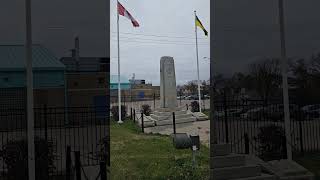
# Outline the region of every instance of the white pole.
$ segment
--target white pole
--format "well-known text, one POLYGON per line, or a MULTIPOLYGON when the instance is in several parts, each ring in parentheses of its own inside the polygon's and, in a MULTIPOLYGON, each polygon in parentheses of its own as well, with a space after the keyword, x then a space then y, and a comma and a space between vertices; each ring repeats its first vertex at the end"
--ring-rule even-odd
MULTIPOLYGON (((121 92, 120 71, 120 52, 119 35, 119 13, 117 10, 117 31, 118 47, 118 109, 119 113, 118 117, 119 115, 118 123, 121 124, 123 123, 121 116, 121 92)), ((117 2, 117 7, 118 5, 118 0, 117 2)))
POLYGON ((28 174, 29 180, 35 180, 35 171, 34 140, 34 121, 33 100, 33 82, 32 61, 32 31, 31 10, 31 0, 27 0, 25 1, 26 15, 26 48, 25 46, 26 54, 26 66, 27 84, 26 82, 27 88, 27 116, 28 148, 28 174))
POLYGON ((196 49, 197 65, 197 76, 198 80, 197 78, 198 90, 198 97, 199 109, 200 113, 202 112, 201 107, 201 96, 200 83, 199 70, 199 66, 198 51, 198 44, 197 33, 196 18, 196 11, 194 11, 195 15, 195 26, 196 42, 196 49))
POLYGON ((286 50, 285 37, 284 18, 284 13, 283 0, 279 0, 279 13, 280 31, 281 47, 282 67, 282 76, 283 96, 284 112, 285 124, 286 144, 287 152, 287 156, 288 160, 292 160, 292 150, 290 145, 291 139, 290 119, 289 104, 288 88, 287 73, 287 65, 286 50))

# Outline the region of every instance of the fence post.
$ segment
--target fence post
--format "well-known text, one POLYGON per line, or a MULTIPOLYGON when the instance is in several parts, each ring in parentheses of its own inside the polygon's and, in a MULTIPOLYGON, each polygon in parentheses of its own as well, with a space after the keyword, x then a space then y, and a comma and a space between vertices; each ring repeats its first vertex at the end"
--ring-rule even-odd
POLYGON ((303 156, 304 153, 303 140, 302 125, 301 109, 302 108, 299 108, 299 115, 300 113, 299 118, 299 128, 300 142, 300 147, 301 153, 303 156))
POLYGON ((145 114, 141 113, 141 125, 142 131, 144 134, 144 115, 145 114))
POLYGON ((47 105, 45 103, 43 108, 44 108, 43 112, 44 110, 44 124, 45 128, 44 126, 45 130, 45 139, 47 142, 48 138, 48 132, 47 125, 48 127, 47 122, 47 113, 48 113, 47 109, 47 105))
POLYGON ((176 125, 175 116, 175 112, 172 113, 173 123, 173 133, 176 134, 176 125))
POLYGON ((227 109, 227 104, 226 91, 224 91, 224 115, 225 127, 226 143, 229 143, 228 126, 228 122, 227 109))
POLYGON ((245 154, 249 154, 249 138, 247 133, 244 134, 245 148, 245 154))
POLYGON ((124 106, 126 106, 126 95, 122 96, 124 97, 123 103, 124 101, 124 106))
POLYGON ((133 115, 132 117, 133 113, 132 115, 133 112, 131 111, 133 111, 131 106, 130 111, 130 119, 133 120, 133 115))
POLYGON ((287 159, 288 155, 287 154, 287 142, 285 141, 287 141, 286 137, 283 137, 282 147, 283 145, 282 153, 282 157, 283 159, 287 159))
POLYGON ((71 147, 69 146, 67 146, 66 155, 66 180, 71 180, 71 147))
POLYGON ((74 152, 75 154, 75 164, 76 176, 76 180, 81 180, 81 170, 80 155, 80 151, 76 151, 74 152))
POLYGON ((204 108, 206 108, 205 103, 206 102, 204 96, 203 97, 203 111, 207 110, 204 108))
POLYGON ((133 114, 134 112, 133 117, 134 115, 133 120, 135 124, 136 117, 136 113, 134 108, 133 112, 133 114))
POLYGON ((187 112, 188 110, 188 104, 186 104, 187 112))
POLYGON ((155 111, 156 101, 156 97, 155 92, 153 96, 154 102, 154 109, 155 111))
POLYGON ((103 161, 101 161, 100 164, 100 172, 101 180, 107 180, 106 165, 107 164, 103 161))

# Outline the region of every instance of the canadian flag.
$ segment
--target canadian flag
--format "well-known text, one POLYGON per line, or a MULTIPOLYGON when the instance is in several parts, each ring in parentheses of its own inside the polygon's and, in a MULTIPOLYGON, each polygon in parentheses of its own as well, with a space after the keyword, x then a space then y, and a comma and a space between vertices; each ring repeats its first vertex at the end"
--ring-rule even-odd
POLYGON ((126 9, 118 2, 118 13, 123 16, 128 18, 129 19, 130 19, 134 27, 139 27, 139 24, 126 9))

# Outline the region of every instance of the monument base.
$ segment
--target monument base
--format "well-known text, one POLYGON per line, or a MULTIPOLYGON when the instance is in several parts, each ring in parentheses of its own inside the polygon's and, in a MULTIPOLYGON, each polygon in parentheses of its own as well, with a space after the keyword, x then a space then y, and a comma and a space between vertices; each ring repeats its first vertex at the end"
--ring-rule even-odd
POLYGON ((184 111, 184 107, 178 107, 174 108, 160 108, 155 110, 150 116, 150 118, 154 121, 156 126, 171 125, 173 124, 173 111, 175 114, 175 120, 176 124, 186 123, 191 122, 195 122, 196 120, 196 118, 194 117, 185 110, 184 111))

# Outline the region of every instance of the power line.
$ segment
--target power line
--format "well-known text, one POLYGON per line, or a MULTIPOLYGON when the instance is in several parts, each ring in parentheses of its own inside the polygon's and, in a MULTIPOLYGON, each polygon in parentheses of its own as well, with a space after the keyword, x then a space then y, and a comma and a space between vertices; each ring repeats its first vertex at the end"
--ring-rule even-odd
MULTIPOLYGON (((123 41, 121 42, 128 43, 136 43, 149 44, 153 44, 158 45, 162 44, 171 45, 190 45, 194 46, 196 44, 190 44, 192 43, 188 44, 180 43, 166 42, 168 43, 162 42, 153 42, 149 41, 151 42, 145 41, 137 41, 125 40, 127 41, 123 41)), ((204 46, 208 46, 211 44, 197 44, 200 45, 204 46)), ((112 39, 112 41, 116 41, 118 40, 112 39)))
MULTIPOLYGON (((191 36, 175 36, 161 35, 149 34, 133 33, 124 32, 120 32, 120 34, 125 34, 139 36, 144 36, 159 37, 174 38, 184 38, 191 39, 195 39, 195 37, 191 36)), ((208 38, 197 38, 200 39, 210 39, 208 38)), ((111 33, 118 33, 113 31, 112 31, 111 33)))
MULTIPOLYGON (((157 42, 165 42, 180 43, 195 43, 191 41, 172 41, 164 39, 153 39, 137 38, 125 37, 121 37, 120 40, 122 39, 129 40, 142 40, 148 42, 148 41, 157 42)), ((211 42, 209 42, 200 42, 203 44, 207 44, 211 42)), ((113 36, 112 38, 117 38, 113 36)))

